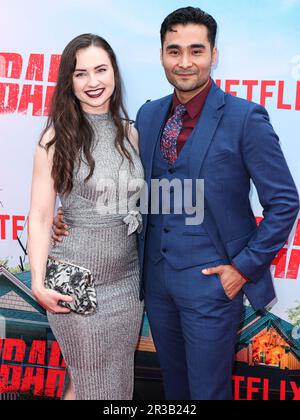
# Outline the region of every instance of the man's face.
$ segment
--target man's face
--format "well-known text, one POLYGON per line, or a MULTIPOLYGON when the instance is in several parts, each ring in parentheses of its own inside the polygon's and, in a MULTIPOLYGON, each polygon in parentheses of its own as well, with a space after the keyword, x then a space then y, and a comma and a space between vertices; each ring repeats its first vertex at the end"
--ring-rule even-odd
POLYGON ((190 93, 195 95, 205 87, 210 77, 212 67, 215 63, 217 58, 217 48, 212 49, 208 39, 208 31, 207 26, 195 24, 182 25, 180 24, 173 27, 173 31, 167 32, 161 55, 161 59, 168 81, 174 86, 178 93, 190 93))

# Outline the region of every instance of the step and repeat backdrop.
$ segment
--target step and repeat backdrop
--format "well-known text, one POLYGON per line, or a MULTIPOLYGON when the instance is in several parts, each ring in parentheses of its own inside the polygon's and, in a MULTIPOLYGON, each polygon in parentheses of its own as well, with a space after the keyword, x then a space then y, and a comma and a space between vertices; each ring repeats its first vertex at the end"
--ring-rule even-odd
MULTIPOLYGON (((52 0, 41 3, 37 0, 18 1, 1 3, 0 48, 0 374, 0 399, 60 398, 67 378, 64 361, 43 311, 30 293, 30 270, 26 253, 27 237, 26 229, 29 206, 33 154, 40 134, 45 125, 56 80, 61 53, 67 43, 77 35, 89 32, 101 35, 110 42, 117 54, 126 88, 126 100, 130 116, 134 121, 138 108, 148 100, 154 100, 172 92, 160 63, 160 26, 165 16, 177 8, 190 5, 200 7, 214 16, 219 24, 218 44, 219 60, 212 76, 222 89, 232 94, 261 104, 267 108, 274 126, 281 139, 281 144, 298 188, 300 187, 300 143, 299 134, 300 112, 300 0, 226 0, 183 1, 179 0, 154 0, 150 2, 134 0, 52 0)), ((298 220, 288 241, 273 263, 272 268, 278 299, 271 311, 265 314, 257 313, 245 302, 245 314, 237 340, 236 367, 233 377, 235 399, 300 400, 300 224, 298 220)), ((143 388, 141 384, 160 382, 160 373, 146 313, 137 354, 137 374, 136 399, 164 398, 158 392, 159 386, 143 388)), ((262 211, 254 187, 251 200, 259 223, 262 211)))

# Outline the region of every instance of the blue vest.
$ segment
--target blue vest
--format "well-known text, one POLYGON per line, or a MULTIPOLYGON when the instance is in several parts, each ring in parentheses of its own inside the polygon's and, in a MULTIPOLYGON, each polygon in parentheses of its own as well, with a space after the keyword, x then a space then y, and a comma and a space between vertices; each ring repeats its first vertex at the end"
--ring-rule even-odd
MULTIPOLYGON (((150 214, 147 234, 146 251, 147 258, 152 262, 157 263, 164 258, 176 269, 182 269, 208 263, 222 259, 215 246, 209 236, 204 223, 196 225, 186 225, 186 219, 190 217, 182 208, 182 214, 174 214, 174 193, 171 193, 170 208, 170 214, 162 214, 162 195, 160 190, 159 203, 159 214, 150 214)), ((184 180, 189 178, 188 162, 192 144, 192 136, 187 141, 176 162, 171 168, 165 160, 161 152, 160 141, 157 142, 153 164, 152 179, 159 180, 165 179, 171 182, 172 180, 179 179, 184 186, 184 180)), ((195 204, 195 188, 193 188, 193 204, 195 204)))

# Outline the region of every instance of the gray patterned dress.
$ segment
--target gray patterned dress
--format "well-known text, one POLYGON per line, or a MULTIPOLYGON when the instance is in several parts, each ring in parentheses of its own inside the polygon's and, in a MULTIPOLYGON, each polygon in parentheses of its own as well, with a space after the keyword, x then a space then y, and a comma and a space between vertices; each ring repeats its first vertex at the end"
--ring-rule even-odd
POLYGON ((95 277, 98 303, 97 313, 89 316, 81 316, 73 313, 65 315, 47 313, 51 328, 60 346, 71 376, 77 400, 131 400, 133 393, 134 371, 134 353, 138 340, 144 306, 139 300, 139 267, 136 243, 136 232, 140 227, 140 220, 135 209, 138 193, 128 193, 124 182, 125 178, 138 185, 137 192, 143 184, 144 172, 140 159, 130 143, 126 140, 126 146, 132 157, 134 164, 132 168, 126 158, 122 159, 114 144, 116 129, 110 114, 98 115, 86 114, 95 131, 95 142, 92 154, 95 160, 96 168, 92 178, 87 183, 83 182, 89 172, 86 162, 76 163, 74 174, 74 189, 68 197, 60 196, 64 212, 64 219, 70 228, 70 235, 49 250, 49 255, 90 269, 95 277), (103 208, 110 208, 110 213, 114 207, 114 199, 124 210, 122 214, 104 214, 103 208), (108 187, 103 188, 102 179, 109 179, 108 187), (124 209, 128 205, 127 212, 124 209))

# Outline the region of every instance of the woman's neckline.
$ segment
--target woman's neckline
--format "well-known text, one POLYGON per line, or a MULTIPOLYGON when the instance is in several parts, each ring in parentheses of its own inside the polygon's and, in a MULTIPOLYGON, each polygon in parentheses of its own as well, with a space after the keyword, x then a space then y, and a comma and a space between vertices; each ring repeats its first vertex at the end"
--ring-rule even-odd
POLYGON ((89 113, 84 111, 84 115, 89 119, 93 121, 105 121, 110 119, 111 118, 111 114, 110 112, 101 114, 97 114, 89 113))

